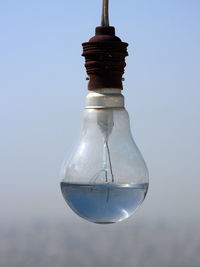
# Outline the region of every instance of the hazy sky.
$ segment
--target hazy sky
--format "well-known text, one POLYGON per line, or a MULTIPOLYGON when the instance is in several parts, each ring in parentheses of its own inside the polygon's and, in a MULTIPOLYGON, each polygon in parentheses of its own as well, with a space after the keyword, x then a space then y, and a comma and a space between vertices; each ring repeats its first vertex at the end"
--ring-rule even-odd
MULTIPOLYGON (((61 163, 66 153, 70 153, 79 136, 80 123, 87 90, 86 74, 83 66, 85 61, 81 56, 82 50, 81 43, 87 41, 94 33, 94 28, 100 24, 101 1, 50 1, 21 1, 7 0, 0 3, 0 33, 1 37, 0 48, 0 121, 1 125, 0 138, 0 220, 14 220, 46 218, 66 218, 79 219, 66 206, 60 192, 58 175, 61 163)), ((129 43, 126 73, 123 93, 126 98, 126 106, 130 116, 133 135, 148 165, 150 176, 150 189, 146 200, 131 220, 148 219, 146 220, 195 221, 199 220, 200 182, 200 59, 200 0, 174 0, 160 1, 152 0, 134 1, 130 0, 122 1, 110 1, 110 24, 115 26, 117 35, 124 41, 129 43)))

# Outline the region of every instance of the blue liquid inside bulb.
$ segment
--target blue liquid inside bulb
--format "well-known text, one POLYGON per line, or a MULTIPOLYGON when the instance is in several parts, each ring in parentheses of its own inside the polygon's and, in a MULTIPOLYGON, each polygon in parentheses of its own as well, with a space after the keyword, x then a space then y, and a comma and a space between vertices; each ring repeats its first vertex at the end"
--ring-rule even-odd
POLYGON ((81 217, 87 220, 95 223, 104 224, 108 224, 118 222, 123 220, 129 217, 143 201, 146 195, 148 188, 148 183, 134 184, 117 184, 113 183, 93 184, 87 184, 69 183, 61 182, 61 190, 64 198, 73 211, 81 217))

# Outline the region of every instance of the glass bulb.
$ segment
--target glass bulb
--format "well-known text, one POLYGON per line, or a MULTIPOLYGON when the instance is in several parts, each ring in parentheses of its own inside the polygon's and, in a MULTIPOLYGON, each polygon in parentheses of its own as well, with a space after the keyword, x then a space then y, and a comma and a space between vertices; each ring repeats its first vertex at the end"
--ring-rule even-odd
POLYGON ((148 188, 148 171, 145 162, 132 137, 128 114, 123 105, 123 97, 119 89, 108 90, 104 92, 92 92, 88 94, 86 108, 84 112, 80 141, 76 151, 69 161, 63 164, 62 171, 62 175, 61 190, 65 200, 74 212, 83 218, 92 222, 105 224, 119 222, 129 217, 143 201, 146 195, 148 188))

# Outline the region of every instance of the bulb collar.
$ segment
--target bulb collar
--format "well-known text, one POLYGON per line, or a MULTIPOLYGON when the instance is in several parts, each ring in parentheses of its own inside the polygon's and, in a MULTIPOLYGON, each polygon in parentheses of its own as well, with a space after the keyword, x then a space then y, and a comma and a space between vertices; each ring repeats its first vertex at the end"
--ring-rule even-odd
POLYGON ((98 89, 90 91, 89 92, 86 98, 86 109, 99 109, 118 108, 124 108, 124 97, 121 93, 121 91, 120 89, 108 88, 102 88, 98 89))

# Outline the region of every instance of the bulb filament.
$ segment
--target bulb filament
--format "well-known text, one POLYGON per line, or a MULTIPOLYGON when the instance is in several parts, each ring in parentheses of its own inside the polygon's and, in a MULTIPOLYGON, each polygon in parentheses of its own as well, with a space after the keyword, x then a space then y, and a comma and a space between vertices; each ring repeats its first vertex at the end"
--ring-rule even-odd
POLYGON ((112 167, 111 159, 110 152, 108 144, 108 140, 105 140, 105 143, 107 151, 109 163, 110 168, 111 178, 112 182, 114 182, 114 177, 112 167))
POLYGON ((111 180, 112 184, 114 181, 114 177, 112 165, 110 152, 107 138, 104 139, 103 150, 103 164, 102 169, 95 174, 90 181, 93 182, 97 182, 98 179, 101 178, 101 174, 104 173, 105 175, 105 177, 104 178, 106 183, 109 183, 109 169, 110 171, 111 180))

